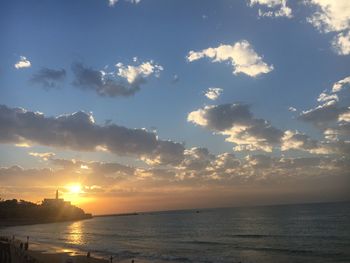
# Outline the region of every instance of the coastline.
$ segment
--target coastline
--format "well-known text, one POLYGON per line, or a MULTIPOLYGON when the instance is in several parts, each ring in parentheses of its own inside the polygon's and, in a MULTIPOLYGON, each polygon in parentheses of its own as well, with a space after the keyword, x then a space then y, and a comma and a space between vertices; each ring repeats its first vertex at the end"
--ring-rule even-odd
MULTIPOLYGON (((91 257, 87 257, 87 252, 75 249, 70 249, 62 248, 58 246, 50 245, 45 244, 36 242, 30 242, 28 251, 20 250, 19 247, 21 242, 25 241, 17 239, 13 242, 10 242, 11 246, 11 250, 12 260, 13 263, 19 263, 23 262, 23 258, 28 258, 34 261, 29 262, 42 263, 47 263, 45 262, 55 263, 111 263, 110 256, 104 255, 97 253, 91 253, 91 257)), ((128 263, 132 262, 139 263, 164 263, 164 261, 154 260, 149 260, 141 258, 134 257, 126 258, 120 258, 115 255, 114 254, 112 262, 128 263)))

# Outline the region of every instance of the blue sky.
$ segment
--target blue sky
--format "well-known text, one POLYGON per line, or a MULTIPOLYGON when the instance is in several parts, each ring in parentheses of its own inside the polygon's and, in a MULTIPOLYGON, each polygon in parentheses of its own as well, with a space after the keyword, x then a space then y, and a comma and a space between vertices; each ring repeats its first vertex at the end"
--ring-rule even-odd
MULTIPOLYGON (((213 154, 233 153, 243 159, 247 156, 262 153, 268 156, 291 156, 296 157, 313 156, 316 150, 295 148, 283 153, 278 146, 272 152, 250 151, 237 151, 233 149, 238 143, 227 142, 219 127, 199 124, 198 120, 190 122, 188 118, 189 114, 210 105, 215 106, 227 104, 250 105, 250 111, 255 119, 249 121, 249 125, 257 119, 266 120, 272 126, 281 131, 296 130, 321 144, 325 141, 325 127, 321 128, 312 121, 303 121, 303 111, 314 109, 322 102, 317 102, 318 97, 325 89, 330 95, 333 84, 349 76, 350 61, 347 46, 335 47, 331 42, 340 38, 340 34, 349 35, 348 28, 321 21, 325 27, 334 27, 328 31, 317 27, 317 23, 307 20, 317 12, 340 18, 349 24, 349 14, 340 13, 336 7, 327 13, 323 2, 310 0, 308 4, 291 1, 272 1, 270 6, 264 5, 263 1, 180 1, 176 0, 160 1, 143 0, 138 2, 121 0, 112 5, 106 0, 78 0, 74 1, 1 1, 0 13, 1 48, 0 53, 0 104, 12 109, 18 107, 34 112, 41 112, 50 117, 82 111, 93 114, 96 124, 102 126, 107 122, 130 128, 145 128, 149 131, 156 129, 159 140, 169 140, 180 143, 185 142, 185 148, 203 147, 213 154), (118 71, 117 63, 137 67, 148 61, 163 68, 158 74, 141 75, 140 90, 129 96, 100 96, 93 89, 74 85, 76 77, 72 66, 78 63, 97 72, 102 71, 116 75, 118 71), (242 73, 233 74, 233 67, 229 59, 214 63, 208 56, 189 62, 189 51, 199 52, 222 45, 233 45, 247 40, 249 46, 272 70, 252 76, 242 73), (64 69, 65 74, 54 88, 43 88, 40 83, 30 80, 44 68, 58 70, 64 69), (292 10, 292 16, 266 17, 259 15, 259 10, 276 12, 286 6, 292 10), (207 98, 204 93, 211 87, 222 88, 222 94, 214 101, 207 98), (30 67, 15 68, 22 55, 31 63, 30 67), (290 112, 288 107, 294 107, 298 111, 290 112), (179 79, 174 81, 175 74, 179 79)), ((85 161, 114 162, 144 166, 142 159, 138 156, 72 149, 52 146, 27 138, 31 148, 15 147, 16 142, 4 140, 0 146, 1 166, 17 165, 28 168, 52 165, 33 157, 28 157, 28 152, 52 152, 63 159, 78 158, 85 161)), ((346 143, 348 134, 339 141, 346 143)), ((342 106, 346 108, 350 104, 345 100, 342 106)), ((341 158, 347 158, 348 153, 341 153, 341 158)), ((344 13, 349 10, 345 2, 344 13)), ((334 152, 329 151, 326 155, 333 156, 334 152)), ((333 122, 328 128, 338 125, 333 122)), ((346 109, 337 115, 345 114, 346 109)))

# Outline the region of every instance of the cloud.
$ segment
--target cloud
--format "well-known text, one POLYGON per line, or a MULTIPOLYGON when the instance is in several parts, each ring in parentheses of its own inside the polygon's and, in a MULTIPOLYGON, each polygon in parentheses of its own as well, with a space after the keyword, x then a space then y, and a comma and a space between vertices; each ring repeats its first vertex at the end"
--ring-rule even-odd
MULTIPOLYGON (((328 141, 320 141, 312 139, 307 135, 297 131, 288 130, 284 131, 272 126, 269 122, 263 119, 255 118, 251 112, 249 106, 244 104, 223 104, 219 105, 204 106, 205 107, 189 113, 187 119, 190 122, 207 128, 218 134, 226 136, 225 140, 234 144, 234 151, 257 151, 272 152, 274 148, 282 151, 297 150, 307 152, 313 154, 342 154, 349 155, 349 150, 348 143, 343 140, 336 140, 329 141, 331 137, 348 134, 350 134, 348 126, 343 123, 328 131, 327 137, 328 141)), ((339 116, 339 109, 335 106, 326 104, 326 106, 320 108, 309 112, 304 112, 298 117, 305 121, 309 121, 320 127, 329 127, 329 121, 332 121, 339 116)), ((343 122, 347 117, 347 110, 342 116, 343 122)))
POLYGON ((141 2, 141 0, 126 0, 129 2, 135 4, 137 4, 141 2))
POLYGON ((329 92, 325 91, 320 94, 317 101, 322 103, 314 108, 304 111, 299 115, 299 119, 312 124, 319 128, 324 129, 328 128, 332 123, 339 121, 340 116, 344 116, 348 110, 348 97, 347 93, 350 81, 350 77, 347 77, 334 83, 330 91, 329 92))
POLYGON ((291 106, 287 109, 291 112, 295 112, 298 110, 294 107, 291 106))
POLYGON ((322 33, 338 32, 338 34, 333 38, 332 45, 336 53, 340 55, 350 55, 350 2, 347 0, 308 0, 304 2, 316 8, 316 11, 306 20, 310 23, 322 33))
POLYGON ((346 111, 338 116, 338 121, 340 122, 344 121, 345 122, 350 122, 350 107, 348 107, 348 111, 346 111))
POLYGON ((349 55, 350 53, 350 31, 346 32, 348 33, 340 33, 336 36, 334 38, 332 42, 332 45, 338 55, 349 55))
POLYGON ((43 68, 34 74, 30 80, 31 83, 40 85, 45 89, 58 88, 60 83, 63 81, 66 76, 66 72, 63 68, 58 70, 46 68, 43 68))
POLYGON ((205 92, 205 96, 209 99, 211 100, 215 100, 222 94, 223 90, 224 89, 218 88, 210 88, 205 92))
POLYGON ((85 66, 79 63, 73 64, 72 69, 76 79, 73 81, 73 85, 82 89, 87 89, 94 90, 98 95, 111 97, 124 96, 131 96, 140 90, 142 84, 146 84, 146 78, 152 75, 158 76, 163 69, 160 65, 154 64, 155 63, 152 61, 142 63, 138 66, 125 66, 121 63, 116 64, 117 70, 116 72, 106 72, 102 70, 96 70, 85 66))
POLYGON ((345 155, 350 155, 350 109, 349 104, 350 100, 349 93, 349 82, 350 84, 349 76, 343 79, 334 83, 330 91, 325 91, 320 94, 317 100, 322 103, 314 108, 302 112, 299 116, 299 120, 310 123, 322 131, 325 139, 325 141, 319 142, 319 148, 310 150, 311 153, 329 153, 345 155))
POLYGON ((338 95, 336 94, 327 94, 326 92, 322 92, 317 99, 318 102, 336 101, 339 101, 338 95))
MULTIPOLYGON (((109 6, 113 6, 120 1, 118 0, 108 0, 109 2, 109 6)), ((141 0, 126 0, 126 1, 131 3, 133 4, 137 4, 141 2, 141 0)))
POLYGON ((48 161, 56 167, 63 168, 64 170, 73 171, 78 174, 87 174, 90 176, 94 176, 97 181, 89 182, 96 185, 96 183, 101 184, 105 178, 108 184, 111 180, 107 179, 110 178, 119 179, 133 176, 135 172, 135 168, 131 166, 125 165, 118 163, 111 163, 91 161, 86 161, 71 159, 72 160, 67 159, 49 158, 48 161))
POLYGON ((174 74, 172 79, 171 82, 172 84, 176 84, 178 81, 179 83, 180 77, 176 74, 174 74))
MULTIPOLYGON (((242 186, 255 188, 268 187, 274 187, 277 183, 279 189, 283 187, 304 186, 309 182, 309 189, 314 189, 316 185, 320 190, 329 185, 330 180, 348 178, 350 169, 348 158, 315 157, 290 158, 261 155, 249 155, 240 159, 229 153, 225 153, 215 156, 208 155, 205 149, 190 149, 187 158, 195 160, 188 167, 182 166, 167 169, 155 168, 139 168, 127 166, 117 163, 108 163, 76 160, 58 159, 51 159, 47 161, 54 165, 52 169, 38 168, 25 169, 19 166, 5 167, 0 167, 0 178, 1 182, 0 191, 7 197, 18 197, 18 191, 23 196, 27 195, 39 199, 51 195, 58 186, 63 192, 68 183, 76 181, 80 183, 83 189, 80 198, 89 197, 133 197, 141 194, 143 199, 151 195, 157 196, 159 200, 163 200, 163 196, 159 197, 162 191, 180 196, 189 191, 193 195, 199 189, 214 189, 218 192, 238 190, 242 186), (206 158, 202 163, 198 156, 206 158)), ((341 180, 340 185, 347 185, 348 180, 341 180)), ((337 187, 336 191, 343 190, 347 187, 341 188, 337 187)))
POLYGON ((109 6, 114 6, 118 1, 119 0, 109 0, 109 6))
POLYGON ((303 121, 312 123, 314 125, 319 128, 326 127, 332 122, 337 121, 339 115, 345 112, 346 108, 344 107, 338 107, 338 106, 334 100, 332 100, 327 102, 312 109, 304 111, 300 114, 298 118, 303 121))
POLYGON ((338 1, 330 0, 306 0, 305 3, 316 7, 316 10, 311 17, 308 18, 308 22, 309 22, 320 31, 325 33, 345 30, 349 29, 350 23, 350 2, 346 0, 336 0, 338 1))
POLYGON ((31 62, 24 56, 20 56, 20 59, 14 66, 16 69, 27 68, 31 66, 31 62))
POLYGON ((347 87, 349 88, 350 86, 350 76, 349 76, 345 78, 341 80, 340 80, 333 84, 332 91, 334 93, 335 93, 339 92, 347 87))
POLYGON ((214 155, 209 153, 208 149, 204 148, 192 147, 194 148, 187 149, 185 150, 184 155, 184 159, 178 168, 185 170, 194 170, 196 171, 205 169, 215 157, 214 155))
POLYGON ((160 73, 163 69, 163 67, 154 63, 153 61, 149 61, 143 63, 138 66, 133 66, 129 65, 125 66, 121 63, 117 63, 116 66, 118 70, 118 71, 117 75, 121 77, 126 79, 129 84, 134 84, 143 83, 147 77, 153 74, 158 78, 160 73))
POLYGON ((297 131, 286 130, 282 138, 281 151, 294 150, 301 150, 316 154, 325 154, 330 153, 330 152, 320 145, 318 141, 312 139, 308 136, 297 131))
POLYGON ((198 125, 206 127, 220 134, 227 136, 226 141, 231 142, 238 146, 234 148, 236 151, 247 150, 251 151, 256 150, 271 152, 274 145, 279 144, 283 135, 282 131, 274 127, 268 122, 266 120, 254 118, 248 105, 240 104, 221 104, 223 105, 211 106, 207 106, 201 109, 199 109, 188 114, 187 120, 198 125))
POLYGON ((232 45, 220 45, 215 48, 209 48, 199 51, 190 51, 186 59, 190 62, 206 57, 210 58, 212 62, 220 62, 229 61, 233 67, 233 74, 243 73, 251 77, 255 77, 261 74, 267 74, 273 70, 273 65, 269 65, 264 62, 262 57, 257 54, 248 41, 244 40, 235 43, 232 45))
POLYGON ((156 161, 157 164, 168 164, 180 162, 183 156, 184 146, 176 142, 160 140, 155 133, 149 132, 143 129, 131 129, 113 124, 107 124, 103 126, 96 124, 92 115, 81 111, 56 117, 47 117, 41 113, 28 111, 20 108, 9 108, 1 104, 0 109, 0 143, 27 143, 31 145, 41 145, 69 149, 77 151, 96 151, 100 149, 104 149, 112 153, 122 156, 134 156, 138 158, 145 158, 156 161))
POLYGON ((45 161, 49 160, 50 159, 55 156, 55 153, 51 152, 44 152, 40 153, 36 152, 29 152, 28 154, 32 156, 37 157, 45 161))
POLYGON ((253 5, 258 5, 264 8, 264 10, 263 10, 259 8, 259 16, 262 17, 285 17, 290 18, 294 15, 292 15, 292 10, 291 8, 287 6, 287 0, 249 0, 248 2, 251 7, 255 6, 253 5))

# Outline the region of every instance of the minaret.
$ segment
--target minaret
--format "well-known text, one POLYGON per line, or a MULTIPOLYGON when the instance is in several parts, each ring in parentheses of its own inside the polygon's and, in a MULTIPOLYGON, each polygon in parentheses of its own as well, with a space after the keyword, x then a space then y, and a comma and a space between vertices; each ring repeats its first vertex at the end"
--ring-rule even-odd
POLYGON ((56 190, 56 200, 58 200, 58 190, 56 190))

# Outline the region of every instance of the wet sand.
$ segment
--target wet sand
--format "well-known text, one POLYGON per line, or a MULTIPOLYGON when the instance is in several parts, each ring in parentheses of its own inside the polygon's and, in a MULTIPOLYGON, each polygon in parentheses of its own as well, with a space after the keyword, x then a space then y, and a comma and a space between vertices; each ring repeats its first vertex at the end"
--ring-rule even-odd
MULTIPOLYGON (((61 251, 53 252, 44 244, 35 243, 30 245, 29 251, 20 251, 19 244, 23 241, 17 240, 11 244, 11 252, 12 262, 15 263, 33 262, 34 263, 109 263, 110 261, 109 257, 99 256, 95 256, 92 254, 88 257, 80 252, 72 251, 61 251)), ((137 258, 119 259, 116 257, 114 257, 112 263, 131 263, 133 259, 135 263, 162 263, 163 261, 148 260, 137 258)))

